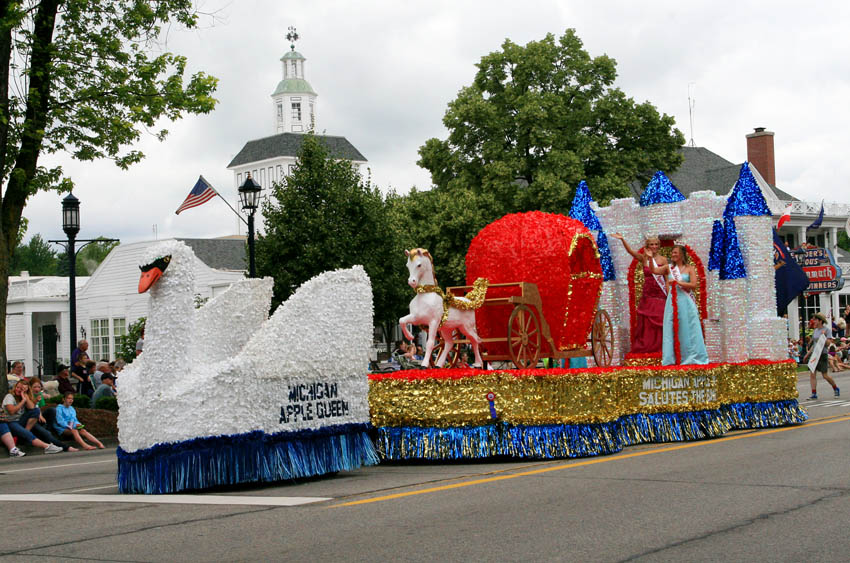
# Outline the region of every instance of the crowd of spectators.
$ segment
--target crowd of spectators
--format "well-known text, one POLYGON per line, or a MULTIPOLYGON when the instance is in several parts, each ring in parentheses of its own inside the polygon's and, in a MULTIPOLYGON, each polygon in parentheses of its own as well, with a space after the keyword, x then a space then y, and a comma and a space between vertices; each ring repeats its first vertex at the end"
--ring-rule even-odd
MULTIPOLYGON (((59 364, 57 368, 55 391, 62 396, 61 404, 51 408, 47 402, 48 396, 43 382, 37 377, 26 377, 23 362, 13 362, 8 377, 10 389, 3 399, 0 411, 0 441, 9 451, 10 457, 21 457, 26 454, 16 445, 20 443, 43 449, 47 454, 80 451, 77 447, 66 444, 63 439, 72 441, 85 450, 104 449, 102 442, 92 435, 78 419, 73 404, 75 395, 80 394, 89 397, 93 406, 103 397, 117 397, 116 380, 126 363, 122 360, 111 362, 104 359, 96 362, 88 356, 88 342, 82 339, 72 354, 71 367, 59 364)), ((137 346, 137 356, 141 351, 141 346, 137 346)))
MULTIPOLYGON (((830 371, 835 372, 850 370, 850 337, 850 333, 847 329, 850 318, 850 305, 848 305, 840 316, 830 323, 825 345, 825 349, 828 355, 828 365, 830 371)), ((803 339, 789 339, 788 350, 789 358, 803 364, 803 339)), ((817 344, 811 336, 806 336, 806 342, 809 349, 817 344)), ((810 321, 810 329, 812 324, 810 321)))

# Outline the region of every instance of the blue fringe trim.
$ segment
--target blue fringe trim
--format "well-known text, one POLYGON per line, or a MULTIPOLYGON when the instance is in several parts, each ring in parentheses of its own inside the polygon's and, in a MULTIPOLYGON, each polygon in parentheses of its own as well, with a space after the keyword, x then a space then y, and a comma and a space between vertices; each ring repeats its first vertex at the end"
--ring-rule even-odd
POLYGON ((473 427, 378 427, 378 451, 382 458, 391 460, 414 459, 447 460, 472 459, 500 456, 539 459, 586 457, 616 453, 626 446, 647 443, 690 441, 719 437, 734 429, 763 428, 800 424, 809 418, 795 399, 784 401, 723 405, 720 409, 677 413, 637 414, 624 416, 613 422, 600 424, 527 426, 502 423, 473 427))
POLYGON ((721 413, 725 416, 732 428, 739 429, 779 427, 790 425, 801 424, 808 420, 808 413, 799 404, 797 400, 788 400, 786 401, 751 403, 739 403, 721 406, 721 413))
POLYGON ((515 426, 504 423, 483 426, 442 428, 436 427, 383 427, 378 429, 378 450, 382 457, 389 459, 432 459, 450 460, 486 458, 496 456, 507 456, 523 458, 542 458, 585 457, 618 452, 623 448, 617 438, 616 423, 577 425, 515 426))
POLYGON ((619 429, 618 437, 624 445, 632 445, 647 443, 690 441, 721 436, 733 427, 719 411, 711 410, 675 413, 641 414, 628 415, 618 419, 619 429))
POLYGON ((314 476, 339 471, 345 471, 379 463, 377 453, 367 432, 369 424, 350 424, 326 427, 321 429, 269 434, 259 431, 236 435, 198 438, 177 443, 159 444, 146 449, 129 453, 118 447, 118 485, 120 493, 166 494, 186 490, 253 482, 269 482, 314 476))

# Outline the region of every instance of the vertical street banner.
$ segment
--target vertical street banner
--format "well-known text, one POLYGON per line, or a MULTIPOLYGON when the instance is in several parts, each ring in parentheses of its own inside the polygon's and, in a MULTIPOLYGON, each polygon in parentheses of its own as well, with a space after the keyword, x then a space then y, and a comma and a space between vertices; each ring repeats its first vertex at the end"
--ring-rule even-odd
POLYGON ((806 274, 791 254, 784 242, 779 238, 776 229, 773 230, 775 279, 778 317, 786 313, 787 305, 801 293, 808 288, 810 282, 806 274))

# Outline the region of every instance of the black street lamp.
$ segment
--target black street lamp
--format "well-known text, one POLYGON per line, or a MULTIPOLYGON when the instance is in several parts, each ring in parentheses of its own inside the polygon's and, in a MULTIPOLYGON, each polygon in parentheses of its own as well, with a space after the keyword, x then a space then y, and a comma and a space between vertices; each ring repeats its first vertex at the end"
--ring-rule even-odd
POLYGON ((96 242, 118 242, 118 239, 82 239, 78 241, 75 238, 80 229, 80 220, 79 211, 80 201, 70 192, 62 201, 62 208, 63 230, 68 237, 68 241, 54 240, 47 241, 51 243, 56 243, 64 246, 68 255, 69 275, 69 284, 70 352, 69 359, 73 354, 73 352, 77 345, 76 336, 76 260, 77 252, 89 244, 96 242), (84 243, 79 249, 76 248, 76 241, 84 243))
POLYGON ((249 277, 252 278, 256 277, 255 264, 254 237, 254 216, 259 205, 261 186, 252 179, 250 173, 248 173, 245 181, 238 189, 243 211, 248 212, 248 240, 249 262, 249 277))

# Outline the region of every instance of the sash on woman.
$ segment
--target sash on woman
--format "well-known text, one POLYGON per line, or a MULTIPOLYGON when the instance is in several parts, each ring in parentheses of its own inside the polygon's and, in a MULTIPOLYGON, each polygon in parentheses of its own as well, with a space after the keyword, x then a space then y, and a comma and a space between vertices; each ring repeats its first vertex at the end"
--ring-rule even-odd
POLYGON ((681 282, 690 282, 690 274, 682 274, 678 267, 671 264, 670 269, 672 281, 665 305, 663 325, 662 365, 674 365, 705 364, 709 361, 704 341, 698 309, 690 291, 680 286, 681 282))

